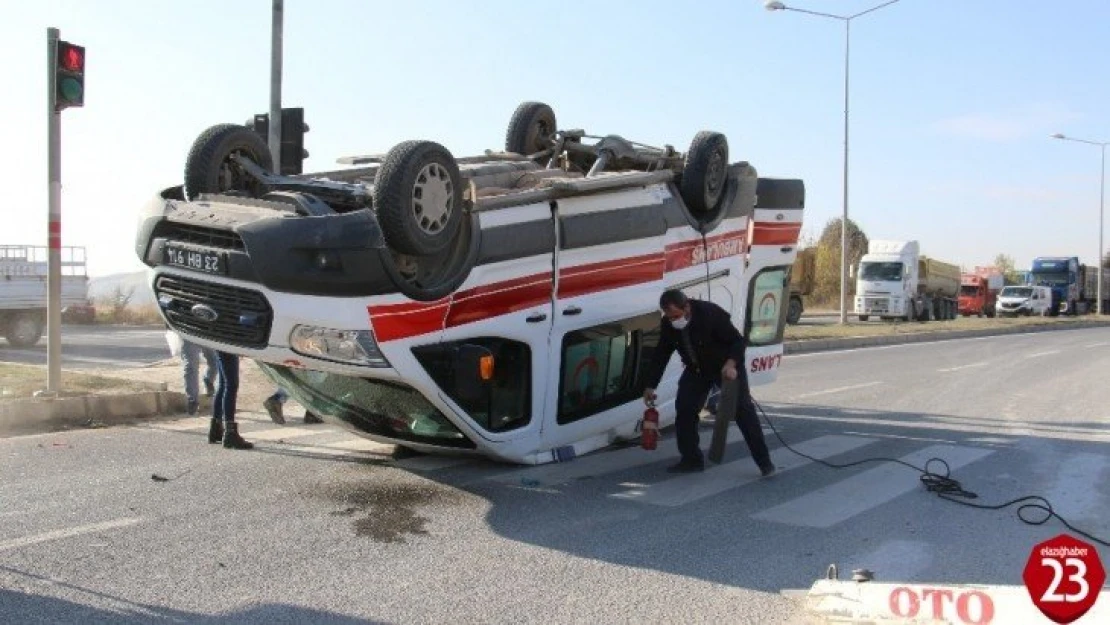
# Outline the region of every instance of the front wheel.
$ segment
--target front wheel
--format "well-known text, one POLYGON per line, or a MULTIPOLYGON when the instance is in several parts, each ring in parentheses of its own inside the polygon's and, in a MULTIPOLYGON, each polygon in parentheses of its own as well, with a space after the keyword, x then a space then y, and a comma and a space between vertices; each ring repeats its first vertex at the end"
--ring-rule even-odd
POLYGON ((35 345, 41 338, 43 331, 42 319, 38 316, 33 314, 18 314, 8 326, 5 337, 11 346, 17 348, 26 348, 35 345))
POLYGON ((206 129, 194 142, 186 158, 184 191, 187 199, 194 200, 201 194, 214 194, 235 191, 245 191, 257 198, 263 191, 261 185, 234 160, 233 156, 241 156, 251 160, 265 171, 273 171, 273 163, 270 151, 264 139, 252 129, 235 124, 220 124, 206 129))
POLYGON ((797 298, 792 297, 789 302, 787 316, 787 323, 793 325, 799 323, 803 310, 802 302, 797 298))
POLYGON ((409 255, 428 256, 441 252, 451 244, 458 232, 463 216, 462 184, 457 162, 447 149, 438 143, 427 141, 406 141, 395 146, 389 151, 377 173, 373 193, 373 202, 386 242, 396 251, 409 255))

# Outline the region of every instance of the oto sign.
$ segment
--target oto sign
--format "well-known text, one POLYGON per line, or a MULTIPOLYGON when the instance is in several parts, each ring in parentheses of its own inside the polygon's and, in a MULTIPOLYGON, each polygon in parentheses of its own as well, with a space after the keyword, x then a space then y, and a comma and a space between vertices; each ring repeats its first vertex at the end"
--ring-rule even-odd
POLYGON ((1093 545, 1065 534, 1061 534, 1033 547, 1023 573, 1023 580, 1034 605, 1047 617, 1056 623, 1063 624, 1072 623, 1085 615, 1094 605, 1106 580, 1106 574, 1097 550, 1093 545))

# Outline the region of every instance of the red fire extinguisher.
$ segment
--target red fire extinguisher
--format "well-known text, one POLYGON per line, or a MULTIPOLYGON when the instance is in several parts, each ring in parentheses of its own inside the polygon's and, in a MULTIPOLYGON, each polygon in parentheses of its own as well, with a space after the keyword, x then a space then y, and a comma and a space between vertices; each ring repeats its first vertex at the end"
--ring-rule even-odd
POLYGON ((648 450, 656 450, 658 439, 659 413, 655 408, 653 403, 649 403, 647 408, 644 412, 642 423, 641 444, 643 449, 648 450))

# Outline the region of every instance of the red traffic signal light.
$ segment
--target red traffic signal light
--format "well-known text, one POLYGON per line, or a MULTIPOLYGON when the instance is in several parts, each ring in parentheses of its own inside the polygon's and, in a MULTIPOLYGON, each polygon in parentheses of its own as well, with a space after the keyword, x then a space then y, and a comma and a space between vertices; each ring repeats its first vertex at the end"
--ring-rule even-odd
POLYGON ((59 112, 65 108, 74 107, 83 107, 84 90, 85 52, 84 47, 59 40, 56 47, 56 61, 53 69, 55 76, 55 96, 54 109, 59 112))

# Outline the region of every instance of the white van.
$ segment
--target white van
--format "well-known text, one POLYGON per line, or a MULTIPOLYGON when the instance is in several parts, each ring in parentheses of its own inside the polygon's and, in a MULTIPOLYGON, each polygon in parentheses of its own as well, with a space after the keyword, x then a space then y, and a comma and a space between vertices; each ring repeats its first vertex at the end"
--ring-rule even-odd
POLYGON ((1022 285, 1024 286, 1007 286, 1002 289, 997 300, 997 315, 1001 317, 1025 315, 1024 316, 1048 314, 1052 301, 1051 289, 1045 286, 1022 285))

